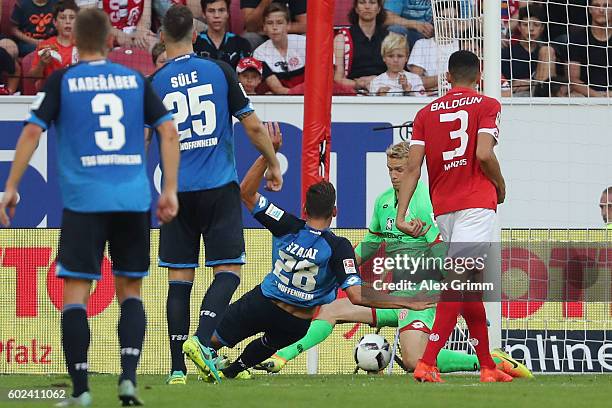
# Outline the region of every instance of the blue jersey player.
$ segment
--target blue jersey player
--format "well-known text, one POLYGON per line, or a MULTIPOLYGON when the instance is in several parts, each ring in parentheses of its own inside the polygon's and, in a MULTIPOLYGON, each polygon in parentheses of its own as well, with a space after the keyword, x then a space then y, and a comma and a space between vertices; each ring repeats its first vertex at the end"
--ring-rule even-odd
MULTIPOLYGON (((291 344, 305 335, 317 307, 335 300, 338 288, 344 289, 352 303, 372 307, 422 309, 434 306, 431 302, 416 301, 380 293, 363 294, 353 247, 348 239, 336 236, 329 228, 336 213, 335 201, 336 195, 334 186, 325 180, 313 185, 307 190, 305 208, 306 220, 302 220, 278 207, 256 191, 266 170, 266 160, 260 156, 245 176, 241 184, 242 201, 260 223, 273 234, 273 269, 260 284, 229 306, 228 310, 213 336, 213 347, 218 348, 224 346, 233 347, 240 341, 263 332, 263 336, 249 343, 237 360, 221 371, 221 377, 232 378, 270 357, 278 347, 291 344)), ((280 146, 280 132, 277 125, 267 124, 276 146, 280 146)))
POLYGON ((68 371, 73 383, 73 395, 58 406, 87 406, 91 404, 87 375, 90 334, 86 311, 92 281, 101 278, 100 270, 105 246, 108 241, 120 311, 118 327, 122 371, 119 381, 119 397, 124 405, 142 405, 135 392, 137 366, 142 348, 146 323, 145 313, 140 295, 142 278, 148 274, 150 254, 150 188, 145 166, 144 132, 145 124, 156 128, 161 136, 161 150, 165 179, 157 213, 161 222, 169 222, 179 210, 176 193, 179 155, 178 136, 170 114, 145 78, 136 72, 104 59, 112 42, 111 27, 107 16, 102 10, 88 9, 79 12, 75 24, 75 38, 81 62, 68 68, 55 72, 48 80, 42 93, 32 107, 32 111, 20 137, 0 208, 0 221, 6 226, 9 222, 6 207, 13 216, 17 199, 17 187, 42 133, 54 123, 57 131, 60 186, 64 206, 57 262, 57 276, 64 279, 63 308, 61 320, 62 343, 68 371))
POLYGON ((169 287, 167 299, 167 317, 172 363, 168 384, 185 384, 186 370, 183 351, 205 376, 211 370, 216 373, 213 357, 215 351, 209 348, 212 334, 222 317, 240 281, 241 266, 245 261, 243 229, 239 189, 235 161, 232 116, 241 121, 250 140, 266 159, 269 167, 268 187, 273 190, 281 189, 282 182, 280 167, 265 128, 256 115, 250 102, 239 83, 234 70, 224 62, 198 57, 193 53, 193 16, 186 6, 175 5, 169 9, 164 18, 161 37, 166 46, 168 62, 151 77, 152 85, 172 112, 180 135, 181 162, 179 171, 178 194, 180 209, 175 220, 161 227, 159 265, 169 269, 169 287), (194 336, 188 338, 190 318, 189 313, 190 296, 195 270, 199 265, 200 241, 203 236, 205 245, 205 265, 213 268, 214 278, 201 303, 199 324, 194 336))

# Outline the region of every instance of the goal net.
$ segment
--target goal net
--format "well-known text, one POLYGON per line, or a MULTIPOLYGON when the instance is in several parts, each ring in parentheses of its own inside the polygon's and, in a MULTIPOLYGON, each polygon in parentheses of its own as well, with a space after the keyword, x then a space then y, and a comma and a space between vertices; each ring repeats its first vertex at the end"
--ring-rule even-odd
MULTIPOLYGON (((495 28, 502 36, 498 52, 502 80, 499 86, 502 97, 502 118, 498 154, 507 184, 508 196, 499 210, 501 230, 501 341, 506 350, 538 372, 607 372, 612 370, 612 306, 610 296, 612 265, 610 222, 611 196, 604 190, 612 185, 610 155, 612 148, 609 92, 611 77, 609 38, 612 34, 612 9, 606 0, 587 0, 579 2, 528 1, 528 7, 519 8, 527 2, 503 1, 499 11, 501 18, 495 28)), ((500 35, 486 25, 482 8, 484 1, 464 0, 432 0, 435 36, 429 43, 437 57, 438 93, 443 94, 450 88, 445 77, 449 54, 458 49, 468 49, 476 53, 484 63, 483 40, 492 35, 500 35)), ((466 335, 464 325, 459 324, 455 334, 460 341, 449 341, 449 347, 470 352, 470 347, 463 340, 466 335)), ((489 313, 490 320, 499 319, 489 313)))

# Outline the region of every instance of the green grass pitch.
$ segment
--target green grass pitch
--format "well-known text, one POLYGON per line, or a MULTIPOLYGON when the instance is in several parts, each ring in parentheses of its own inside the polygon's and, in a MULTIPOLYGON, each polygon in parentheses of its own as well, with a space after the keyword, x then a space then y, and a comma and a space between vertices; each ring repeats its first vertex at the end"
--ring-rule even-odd
MULTIPOLYGON (((162 376, 139 376, 140 395, 148 407, 198 408, 221 407, 295 408, 368 407, 398 407, 405 406, 434 408, 491 407, 499 408, 556 407, 600 407, 609 406, 612 386, 612 375, 542 375, 533 380, 516 380, 510 384, 479 384, 477 376, 447 375, 445 384, 416 384, 409 376, 359 375, 335 375, 317 376, 295 375, 256 375, 253 380, 227 380, 222 384, 214 385, 197 381, 195 375, 190 375, 187 386, 166 386, 162 376)), ((8 400, 7 394, 10 389, 64 389, 69 392, 68 386, 69 380, 64 376, 0 375, 0 407, 31 407, 52 406, 55 400, 30 400, 24 401, 8 400)), ((90 384, 94 400, 93 407, 109 407, 120 406, 116 394, 116 377, 107 375, 91 375, 90 384)))

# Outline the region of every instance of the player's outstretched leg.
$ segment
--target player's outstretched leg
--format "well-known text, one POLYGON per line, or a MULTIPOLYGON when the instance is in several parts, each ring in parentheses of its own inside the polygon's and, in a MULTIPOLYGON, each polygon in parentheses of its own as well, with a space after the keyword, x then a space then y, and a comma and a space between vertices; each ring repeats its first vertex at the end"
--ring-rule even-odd
POLYGON ((330 336, 335 326, 325 320, 317 319, 312 321, 307 333, 303 338, 292 344, 278 351, 272 356, 261 363, 256 365, 254 368, 264 370, 273 373, 280 372, 287 362, 292 360, 302 353, 322 342, 330 336))
POLYGON ((142 301, 139 297, 128 297, 121 301, 121 309, 118 327, 122 372, 119 378, 119 388, 118 395, 124 406, 129 406, 133 405, 138 406, 143 404, 136 394, 136 371, 140 357, 144 340, 146 325, 146 317, 142 301))
POLYGON ((92 400, 88 385, 88 367, 87 356, 90 340, 90 331, 87 318, 86 309, 86 305, 81 303, 73 303, 71 304, 65 304, 62 313, 61 323, 62 337, 62 343, 68 372, 71 378, 73 385, 73 391, 70 397, 55 405, 59 407, 78 406, 91 406, 92 400))
POLYGON ((236 361, 232 363, 226 368, 222 370, 222 375, 227 378, 235 378, 242 372, 246 372, 246 370, 254 366, 258 363, 265 360, 275 352, 275 348, 268 345, 269 340, 266 340, 266 335, 250 342, 236 361))
POLYGON ((171 385, 182 384, 186 384, 187 372, 182 348, 184 341, 188 338, 190 319, 190 297, 193 284, 188 280, 170 280, 169 285, 166 306, 166 313, 171 356, 171 373, 165 382, 171 385))

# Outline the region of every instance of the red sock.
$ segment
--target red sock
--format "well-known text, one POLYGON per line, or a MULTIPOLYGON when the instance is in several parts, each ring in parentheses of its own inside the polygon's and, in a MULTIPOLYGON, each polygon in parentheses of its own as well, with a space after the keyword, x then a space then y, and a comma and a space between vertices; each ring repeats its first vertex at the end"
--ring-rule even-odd
POLYGON ((484 305, 481 301, 470 301, 463 303, 462 314, 468 326, 470 337, 473 342, 479 362, 481 367, 493 368, 497 367, 490 354, 489 346, 488 331, 486 321, 486 313, 484 305))
POLYGON ((457 322, 457 317, 461 309, 462 303, 460 302, 440 302, 437 306, 435 320, 422 360, 426 364, 434 366, 436 362, 439 351, 444 347, 457 322))

